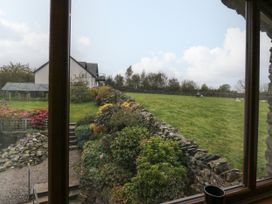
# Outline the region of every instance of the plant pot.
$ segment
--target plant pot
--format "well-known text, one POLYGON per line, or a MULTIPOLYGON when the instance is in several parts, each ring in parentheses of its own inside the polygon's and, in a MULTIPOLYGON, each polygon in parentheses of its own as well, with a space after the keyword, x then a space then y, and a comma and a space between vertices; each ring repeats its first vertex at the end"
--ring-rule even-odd
POLYGON ((205 203, 208 204, 225 204, 225 192, 220 188, 216 186, 212 185, 208 185, 204 187, 205 203))

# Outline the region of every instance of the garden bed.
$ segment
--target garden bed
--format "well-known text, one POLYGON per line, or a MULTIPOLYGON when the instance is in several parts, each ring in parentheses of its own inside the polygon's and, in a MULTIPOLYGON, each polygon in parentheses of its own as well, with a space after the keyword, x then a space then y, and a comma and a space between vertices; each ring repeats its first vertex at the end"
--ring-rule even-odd
POLYGON ((82 171, 81 179, 83 200, 87 203, 153 203, 157 203, 174 199, 200 192, 202 192, 203 186, 207 183, 224 187, 238 184, 241 180, 241 172, 237 169, 233 169, 227 160, 217 155, 213 155, 202 149, 195 143, 183 137, 178 130, 157 119, 140 105, 120 92, 107 87, 103 87, 94 89, 94 96, 97 100, 97 104, 100 105, 99 110, 93 121, 86 121, 86 125, 77 128, 82 128, 77 135, 78 140, 83 146, 83 151, 81 159, 82 171))

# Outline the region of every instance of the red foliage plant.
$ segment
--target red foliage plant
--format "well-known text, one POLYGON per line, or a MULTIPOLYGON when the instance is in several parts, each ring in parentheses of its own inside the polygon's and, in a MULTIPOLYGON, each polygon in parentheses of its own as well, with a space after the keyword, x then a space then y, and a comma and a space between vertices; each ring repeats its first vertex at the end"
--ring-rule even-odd
POLYGON ((14 120, 29 119, 31 123, 32 128, 37 129, 44 129, 46 128, 46 124, 48 117, 48 110, 46 109, 35 109, 29 110, 13 109, 6 107, 0 106, 0 119, 5 120, 14 120))
POLYGON ((48 117, 48 110, 44 109, 34 109, 33 111, 32 109, 32 114, 30 118, 31 118, 31 124, 34 129, 44 129, 46 128, 46 124, 48 117))

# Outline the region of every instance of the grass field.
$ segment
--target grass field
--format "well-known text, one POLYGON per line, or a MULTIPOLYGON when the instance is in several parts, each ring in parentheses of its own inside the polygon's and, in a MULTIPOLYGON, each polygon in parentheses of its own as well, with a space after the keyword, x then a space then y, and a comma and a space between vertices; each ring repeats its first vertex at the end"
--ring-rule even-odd
MULTIPOLYGON (((244 105, 243 101, 239 102, 235 101, 235 99, 224 98, 206 97, 201 98, 199 97, 181 96, 157 94, 150 94, 128 93, 128 95, 134 98, 138 102, 142 104, 159 119, 161 119, 175 127, 179 128, 181 133, 188 139, 192 139, 203 148, 208 149, 210 153, 213 153, 221 155, 227 158, 232 165, 236 168, 242 169, 243 161, 243 151, 244 105)), ((268 104, 265 102, 260 102, 259 134, 258 157, 258 176, 260 177, 265 175, 265 155, 267 131, 266 130, 266 115, 268 111, 268 104)))
MULTIPOLYGON (((97 107, 94 103, 73 103, 71 104, 70 105, 70 120, 71 122, 75 122, 85 116, 91 113, 96 113, 98 108, 97 107)), ((48 105, 47 101, 27 101, 29 102, 21 101, 10 101, 9 103, 9 107, 13 108, 24 109, 46 108, 47 108, 48 105)))

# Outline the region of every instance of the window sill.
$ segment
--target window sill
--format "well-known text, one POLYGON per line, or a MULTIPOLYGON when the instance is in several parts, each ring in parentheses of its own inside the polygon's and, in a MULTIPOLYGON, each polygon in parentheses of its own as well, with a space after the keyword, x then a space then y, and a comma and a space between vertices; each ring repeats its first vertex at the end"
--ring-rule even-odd
MULTIPOLYGON (((252 190, 242 186, 243 185, 231 187, 225 189, 226 193, 226 203, 236 204, 247 203, 255 203, 259 201, 263 201, 263 200, 268 198, 272 198, 272 178, 268 179, 257 181, 257 185, 256 189, 252 190)), ((192 196, 175 200, 163 203, 164 204, 200 204, 204 203, 204 195, 202 194, 198 194, 192 196)))

